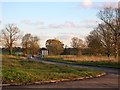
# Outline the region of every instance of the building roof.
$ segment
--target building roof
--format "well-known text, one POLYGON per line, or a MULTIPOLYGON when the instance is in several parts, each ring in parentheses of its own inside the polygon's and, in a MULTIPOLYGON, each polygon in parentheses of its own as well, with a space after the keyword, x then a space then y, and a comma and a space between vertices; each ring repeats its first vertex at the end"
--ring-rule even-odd
POLYGON ((45 48, 41 48, 41 50, 48 50, 45 48))

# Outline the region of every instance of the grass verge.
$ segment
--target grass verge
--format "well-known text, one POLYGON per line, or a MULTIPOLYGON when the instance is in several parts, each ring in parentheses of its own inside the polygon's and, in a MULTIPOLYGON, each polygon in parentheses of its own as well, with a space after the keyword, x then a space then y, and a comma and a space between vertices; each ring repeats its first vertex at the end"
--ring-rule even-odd
POLYGON ((2 74, 3 84, 25 84, 29 83, 40 82, 54 80, 72 79, 76 78, 89 77, 94 77, 98 76, 98 75, 103 73, 103 71, 99 71, 91 69, 85 68, 78 68, 67 66, 60 66, 52 64, 47 64, 39 62, 31 61, 17 57, 12 57, 2 56, 2 74))

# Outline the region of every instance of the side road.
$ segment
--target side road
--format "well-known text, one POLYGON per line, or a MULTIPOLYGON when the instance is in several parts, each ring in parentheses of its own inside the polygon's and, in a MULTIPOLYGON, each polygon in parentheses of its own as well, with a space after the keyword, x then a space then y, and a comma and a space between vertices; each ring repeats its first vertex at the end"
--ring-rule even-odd
POLYGON ((35 89, 40 88, 118 88, 113 90, 117 90, 117 89, 119 90, 119 86, 120 82, 119 84, 120 79, 119 76, 118 69, 108 68, 97 67, 89 66, 76 65, 68 64, 53 62, 41 60, 37 58, 36 60, 35 58, 35 61, 40 62, 52 64, 65 65, 67 65, 75 67, 80 67, 91 68, 99 70, 103 70, 108 74, 106 75, 98 78, 88 79, 83 80, 69 81, 55 83, 41 84, 28 85, 16 86, 9 86, 3 87, 3 89, 1 90, 9 90, 16 89, 20 88, 18 89, 22 89, 25 88, 23 89, 28 90, 30 88, 37 88, 35 89))

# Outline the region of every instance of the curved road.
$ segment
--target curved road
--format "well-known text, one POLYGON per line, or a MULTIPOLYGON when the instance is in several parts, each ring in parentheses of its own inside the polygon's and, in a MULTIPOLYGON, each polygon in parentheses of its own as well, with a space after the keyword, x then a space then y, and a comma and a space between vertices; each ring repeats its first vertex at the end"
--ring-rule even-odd
POLYGON ((99 67, 89 66, 76 65, 68 64, 53 62, 40 60, 36 60, 36 61, 46 63, 52 64, 67 65, 75 67, 79 67, 92 68, 99 70, 104 70, 107 74, 104 76, 98 78, 88 79, 83 80, 69 81, 59 82, 55 83, 41 84, 28 85, 16 86, 4 86, 2 90, 9 90, 18 89, 23 90, 21 89, 28 90, 30 88, 34 88, 32 89, 37 88, 107 88, 105 89, 109 88, 114 90, 118 90, 120 89, 118 80, 120 80, 118 72, 118 69, 106 68, 99 67))

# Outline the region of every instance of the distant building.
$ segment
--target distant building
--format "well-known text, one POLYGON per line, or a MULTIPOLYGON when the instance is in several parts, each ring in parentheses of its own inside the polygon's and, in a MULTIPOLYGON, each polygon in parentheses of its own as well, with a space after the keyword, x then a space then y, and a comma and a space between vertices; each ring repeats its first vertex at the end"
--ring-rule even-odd
POLYGON ((48 50, 45 48, 41 48, 39 52, 39 55, 43 56, 48 55, 48 50))
POLYGON ((14 53, 18 56, 23 54, 23 52, 16 52, 14 53))

